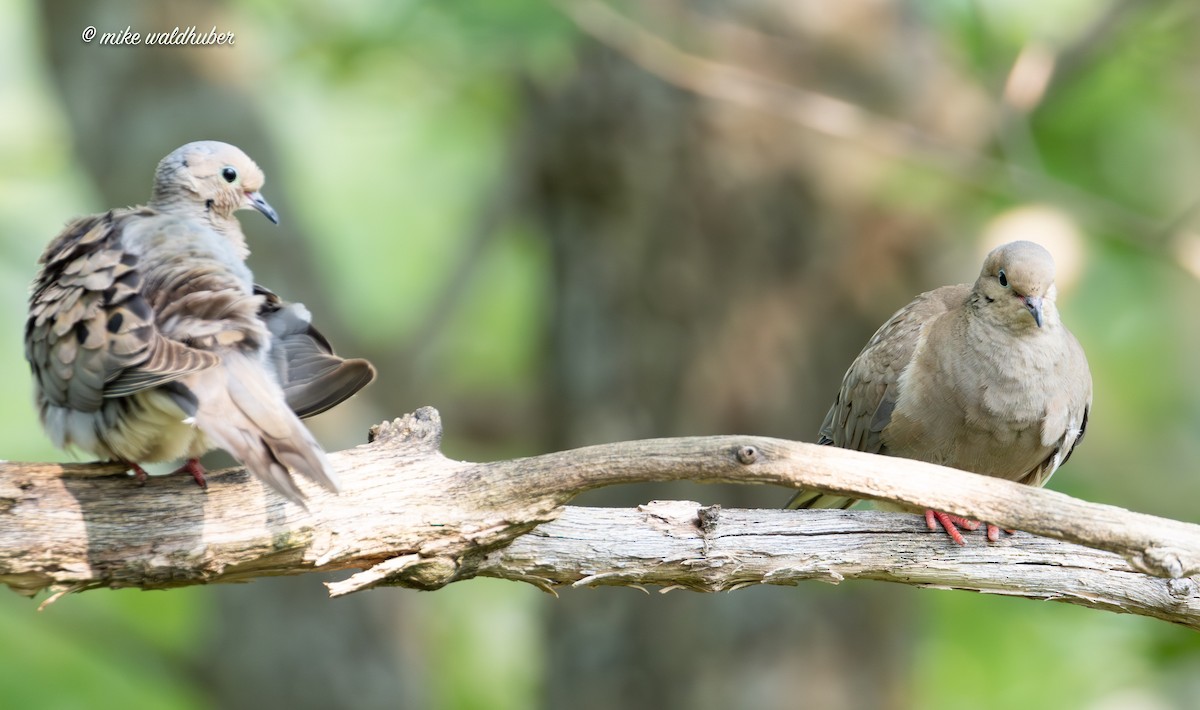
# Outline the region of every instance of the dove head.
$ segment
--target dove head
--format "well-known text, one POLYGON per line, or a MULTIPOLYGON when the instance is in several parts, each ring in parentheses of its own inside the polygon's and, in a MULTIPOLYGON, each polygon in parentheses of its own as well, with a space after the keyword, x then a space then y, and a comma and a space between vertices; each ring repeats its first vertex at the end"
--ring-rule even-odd
POLYGON ((216 141, 197 141, 180 147, 161 160, 157 168, 151 206, 164 211, 202 211, 218 225, 232 221, 234 212, 243 209, 256 209, 274 223, 278 223, 278 215, 259 193, 266 179, 260 168, 243 152, 233 145, 216 141))
POLYGON ((1033 329, 1058 322, 1055 307, 1056 290, 1054 285, 1055 269, 1053 258, 1045 248, 1030 241, 1016 241, 998 247, 986 257, 981 273, 974 287, 977 302, 990 318, 1015 330, 1033 329))

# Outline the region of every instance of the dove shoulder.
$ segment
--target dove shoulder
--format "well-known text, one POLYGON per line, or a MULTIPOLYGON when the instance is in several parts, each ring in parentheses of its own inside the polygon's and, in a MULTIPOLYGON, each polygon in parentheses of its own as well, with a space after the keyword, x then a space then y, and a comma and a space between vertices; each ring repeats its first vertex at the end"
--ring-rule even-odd
POLYGON ((202 350, 217 350, 230 347, 253 350, 265 347, 270 335, 258 314, 264 298, 253 291, 253 278, 237 247, 242 239, 233 239, 196 220, 170 214, 155 214, 131 224, 122 238, 128 250, 138 255, 138 264, 143 276, 143 293, 154 312, 156 325, 164 336, 202 350))
POLYGON ((155 311, 148 294, 144 271, 137 252, 127 248, 122 237, 130 225, 154 216, 152 209, 136 208, 78 218, 53 240, 40 259, 41 267, 33 286, 25 332, 25 348, 41 397, 51 404, 83 412, 99 410, 106 398, 120 397, 165 384, 218 363, 217 356, 165 336, 155 324, 155 311))
POLYGON ((890 422, 898 399, 901 376, 910 363, 922 337, 934 320, 962 305, 970 294, 970 285, 960 284, 936 289, 922 294, 897 312, 879 328, 846 372, 836 397, 820 429, 818 443, 872 453, 882 453, 885 445, 881 434, 890 422))

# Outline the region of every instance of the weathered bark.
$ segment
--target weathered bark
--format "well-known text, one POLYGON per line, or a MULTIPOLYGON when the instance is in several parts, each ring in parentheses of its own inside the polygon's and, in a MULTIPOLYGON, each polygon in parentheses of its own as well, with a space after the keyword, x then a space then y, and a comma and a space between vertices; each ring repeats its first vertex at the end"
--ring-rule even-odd
POLYGON ((1021 532, 999 544, 987 544, 977 537, 961 549, 932 538, 919 516, 872 511, 804 511, 726 509, 685 501, 654 501, 635 510, 567 507, 560 517, 515 540, 511 546, 490 553, 479 566, 477 574, 526 581, 551 590, 554 586, 659 585, 665 590, 688 589, 705 592, 730 591, 756 584, 795 584, 806 579, 838 583, 845 579, 872 579, 935 588, 949 588, 1067 602, 1093 608, 1153 616, 1197 629, 1200 600, 1193 578, 1166 579, 1147 575, 1116 554, 1021 532))
POLYGON ((334 597, 386 584, 430 590, 479 575, 530 581, 546 589, 557 584, 652 584, 715 591, 759 583, 790 583, 809 578, 832 580, 854 577, 1005 593, 1148 615, 1200 629, 1200 595, 1191 576, 1200 570, 1200 526, 1148 516, 934 465, 764 437, 718 436, 621 442, 514 460, 475 464, 447 459, 439 450, 442 429, 436 409, 425 408, 373 430, 375 442, 330 456, 346 487, 340 496, 307 485, 311 498, 308 512, 271 494, 240 469, 214 474, 206 495, 183 477, 155 478, 139 491, 111 465, 3 464, 0 490, 0 581, 23 594, 118 587, 162 588, 353 568, 364 570, 329 586, 334 597), (728 511, 686 503, 642 507, 642 513, 563 507, 583 490, 620 483, 681 480, 804 486, 943 509, 1079 544, 1056 543, 1024 534, 994 546, 975 536, 970 547, 958 548, 904 516, 862 512, 728 511), (509 549, 510 542, 568 511, 570 515, 509 549))

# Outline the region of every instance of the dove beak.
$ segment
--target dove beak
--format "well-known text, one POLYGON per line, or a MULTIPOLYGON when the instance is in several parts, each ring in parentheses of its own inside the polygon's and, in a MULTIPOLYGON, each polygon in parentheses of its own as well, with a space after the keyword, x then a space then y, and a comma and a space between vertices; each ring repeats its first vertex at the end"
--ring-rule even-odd
POLYGON ((279 218, 277 213, 262 196, 258 191, 245 194, 250 207, 255 209, 265 215, 272 223, 279 224, 279 218))
POLYGON ((1022 298, 1023 303, 1033 316, 1038 327, 1042 327, 1044 321, 1043 314, 1043 298, 1034 296, 1028 296, 1022 298))

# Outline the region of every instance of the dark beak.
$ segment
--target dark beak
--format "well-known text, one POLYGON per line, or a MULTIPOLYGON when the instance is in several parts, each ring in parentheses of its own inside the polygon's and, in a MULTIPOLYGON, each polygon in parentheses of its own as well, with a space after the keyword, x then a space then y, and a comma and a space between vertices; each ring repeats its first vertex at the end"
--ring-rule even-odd
POLYGON ((266 216, 272 223, 279 224, 279 218, 277 213, 262 196, 260 192, 254 192, 252 193, 247 193, 247 198, 251 206, 266 216))
POLYGON ((1040 297, 1029 296, 1021 298, 1025 305, 1033 316, 1038 327, 1042 327, 1043 323, 1043 299, 1040 297))

